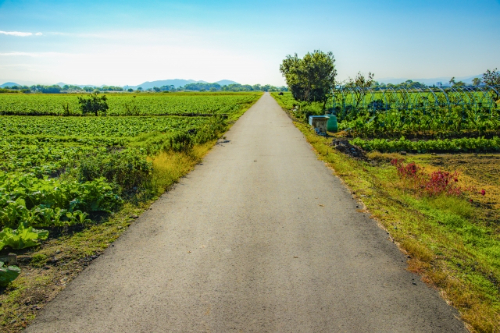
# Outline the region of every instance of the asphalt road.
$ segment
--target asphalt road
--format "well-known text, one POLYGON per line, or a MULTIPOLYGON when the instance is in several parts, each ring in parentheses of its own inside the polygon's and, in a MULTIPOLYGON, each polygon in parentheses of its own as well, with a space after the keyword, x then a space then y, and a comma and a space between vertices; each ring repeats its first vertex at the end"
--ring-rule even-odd
POLYGON ((416 275, 406 271, 406 258, 388 238, 387 234, 365 214, 359 212, 349 192, 324 164, 317 159, 310 146, 273 99, 266 93, 226 134, 228 142, 217 145, 199 166, 141 216, 119 240, 81 274, 45 308, 27 332, 325 332, 465 332, 463 323, 457 319, 457 313, 416 275))

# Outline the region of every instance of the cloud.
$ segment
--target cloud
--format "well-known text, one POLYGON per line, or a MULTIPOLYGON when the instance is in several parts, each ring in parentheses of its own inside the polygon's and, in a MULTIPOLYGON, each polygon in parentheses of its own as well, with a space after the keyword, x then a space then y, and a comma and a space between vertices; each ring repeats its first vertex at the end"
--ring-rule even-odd
POLYGON ((43 34, 40 32, 38 32, 34 34, 30 32, 26 32, 10 31, 0 31, 0 34, 20 37, 25 37, 34 35, 36 36, 40 36, 43 34))
POLYGON ((72 56, 77 54, 62 53, 58 52, 8 52, 6 53, 0 53, 0 56, 16 56, 37 57, 58 56, 72 56))

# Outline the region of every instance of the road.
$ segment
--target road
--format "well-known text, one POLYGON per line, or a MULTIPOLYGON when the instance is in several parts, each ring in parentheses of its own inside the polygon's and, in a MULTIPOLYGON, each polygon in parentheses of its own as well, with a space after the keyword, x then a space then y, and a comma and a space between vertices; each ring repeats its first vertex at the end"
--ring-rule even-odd
POLYGON ((158 200, 107 250, 84 271, 42 311, 26 332, 348 332, 466 332, 456 312, 416 275, 406 270, 406 258, 368 215, 359 212, 349 192, 324 164, 317 159, 310 146, 270 95, 266 94, 242 116, 226 135, 227 142, 217 145, 195 169, 158 200))

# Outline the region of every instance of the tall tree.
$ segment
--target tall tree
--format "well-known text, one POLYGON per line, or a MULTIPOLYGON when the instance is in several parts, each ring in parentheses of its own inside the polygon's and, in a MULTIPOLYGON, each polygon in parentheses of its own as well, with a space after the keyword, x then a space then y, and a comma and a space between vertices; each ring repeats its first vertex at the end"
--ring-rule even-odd
POLYGON ((306 54, 303 59, 298 58, 297 53, 293 56, 289 55, 283 61, 280 66, 280 70, 286 81, 290 91, 296 100, 308 103, 315 102, 323 102, 323 110, 327 101, 332 95, 333 90, 335 87, 335 77, 337 73, 335 66, 335 60, 332 52, 325 53, 316 49, 314 52, 306 54))

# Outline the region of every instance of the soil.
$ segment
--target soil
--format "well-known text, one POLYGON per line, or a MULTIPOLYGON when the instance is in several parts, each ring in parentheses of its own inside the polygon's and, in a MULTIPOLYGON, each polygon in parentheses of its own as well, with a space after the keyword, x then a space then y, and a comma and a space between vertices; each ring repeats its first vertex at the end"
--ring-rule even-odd
POLYGON ((362 149, 349 143, 348 139, 346 138, 334 138, 332 141, 331 146, 332 146, 337 150, 352 157, 363 160, 367 160, 366 152, 362 149))

